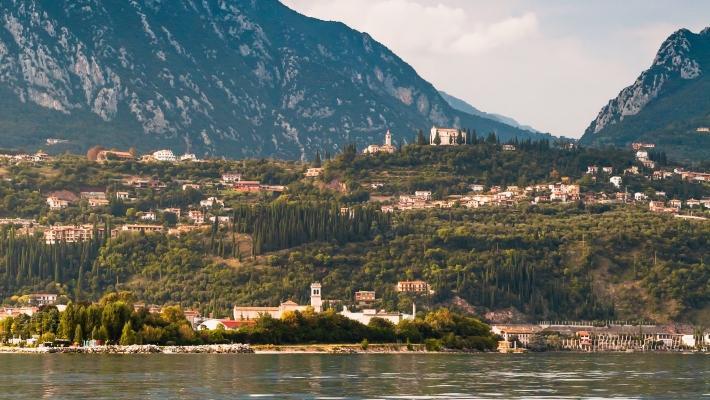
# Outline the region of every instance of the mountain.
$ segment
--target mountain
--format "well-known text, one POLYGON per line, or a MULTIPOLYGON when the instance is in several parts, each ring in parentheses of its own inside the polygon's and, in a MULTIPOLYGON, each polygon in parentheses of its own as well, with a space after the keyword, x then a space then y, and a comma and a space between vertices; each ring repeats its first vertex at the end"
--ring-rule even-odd
POLYGON ((710 127, 710 27, 697 34, 685 29, 678 30, 664 41, 650 68, 643 72, 632 85, 624 89, 602 109, 596 118, 587 129, 581 140, 582 144, 601 146, 605 145, 626 146, 635 141, 651 142, 656 144, 657 150, 664 151, 672 158, 683 161, 705 161, 710 155, 710 134, 697 131, 702 127, 710 127))
POLYGON ((438 92, 451 107, 459 111, 469 114, 496 121, 516 128, 536 133, 542 133, 528 125, 523 125, 512 118, 498 114, 485 112, 481 111, 467 102, 443 91, 438 92))
POLYGON ((390 128, 399 142, 411 138, 415 129, 425 129, 433 124, 476 129, 481 135, 493 131, 503 138, 541 138, 545 137, 453 109, 412 67, 367 34, 350 29, 342 23, 321 21, 298 14, 275 0, 138 0, 109 2, 97 0, 5 0, 0 5, 0 147, 30 148, 42 145, 47 137, 69 140, 62 148, 79 152, 95 144, 125 148, 131 146, 143 151, 162 147, 214 156, 309 158, 319 149, 334 151, 351 142, 361 145, 381 141, 384 132, 390 128))

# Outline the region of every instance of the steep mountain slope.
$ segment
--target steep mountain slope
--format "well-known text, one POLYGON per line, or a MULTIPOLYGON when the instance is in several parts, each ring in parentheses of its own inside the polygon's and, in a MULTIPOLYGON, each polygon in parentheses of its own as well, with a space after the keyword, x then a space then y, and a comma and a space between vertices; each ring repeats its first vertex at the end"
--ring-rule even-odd
POLYGON ((696 161, 707 159, 710 154, 710 134, 698 132, 697 128, 710 126, 710 79, 710 27, 697 34, 684 29, 675 32, 663 43, 650 68, 642 73, 634 84, 622 90, 620 94, 606 105, 587 129, 581 140, 583 144, 626 146, 635 141, 652 142, 674 159, 696 161))
POLYGON ((439 93, 448 104, 453 108, 459 111, 484 118, 493 120, 510 126, 535 133, 539 133, 541 132, 530 126, 521 124, 514 119, 506 116, 494 113, 488 113, 480 110, 473 106, 469 103, 461 99, 451 95, 443 91, 439 91, 439 93))
POLYGON ((414 129, 437 124, 472 128, 484 133, 495 131, 502 137, 538 137, 532 133, 451 109, 432 85, 419 77, 411 67, 371 37, 338 23, 320 21, 300 15, 275 0, 159 0, 108 2, 97 0, 8 0, 0 4, 0 147, 37 147, 48 137, 69 139, 68 149, 79 151, 97 143, 106 146, 136 146, 140 151, 162 146, 178 151, 190 150, 201 155, 309 157, 318 149, 336 150, 348 141, 362 144, 381 139, 382 132, 391 128, 397 139, 410 138, 414 129))

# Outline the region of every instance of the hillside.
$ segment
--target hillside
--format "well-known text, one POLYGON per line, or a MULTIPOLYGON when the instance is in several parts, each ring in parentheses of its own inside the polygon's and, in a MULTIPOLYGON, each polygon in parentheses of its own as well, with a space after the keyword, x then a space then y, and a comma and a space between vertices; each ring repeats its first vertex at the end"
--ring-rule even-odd
MULTIPOLYGON (((635 319, 708 323, 710 316, 708 253, 710 234, 708 220, 688 220, 649 211, 648 202, 601 201, 616 198, 617 189, 608 183, 608 174, 586 175, 587 165, 608 165, 619 171, 635 164, 631 151, 549 147, 546 143, 518 143, 516 151, 506 151, 493 138, 464 146, 444 147, 410 145, 395 154, 360 155, 347 151, 325 162, 321 177, 303 177, 309 165, 298 162, 255 160, 238 161, 214 160, 198 163, 94 162, 68 155, 43 164, 0 162, 1 217, 35 218, 38 231, 29 237, 7 226, 0 227, 0 292, 7 303, 14 295, 42 291, 58 292, 76 300, 94 300, 113 290, 130 290, 139 301, 160 304, 178 304, 225 316, 233 304, 270 305, 290 298, 304 304, 310 282, 322 281, 326 298, 350 303, 356 290, 376 290, 379 308, 410 310, 413 300, 421 311, 445 304, 494 319, 565 319, 635 319), (563 179, 579 186, 581 194, 594 194, 599 201, 588 200, 533 202, 532 195, 515 195, 523 199, 499 205, 434 207, 380 212, 394 198, 411 194, 416 190, 430 190, 434 202, 470 196, 472 183, 514 190, 506 185, 538 185, 544 188, 563 179), (123 233, 111 239, 46 245, 41 232, 49 225, 82 224, 111 228, 137 223, 165 226, 165 233, 123 233), (101 191, 104 187, 112 200, 105 206, 92 207, 83 199, 59 210, 49 210, 44 197, 54 191, 101 191), (282 192, 239 192, 219 179, 225 172, 239 172, 247 179, 288 187, 282 192), (433 295, 406 295, 395 291, 398 280, 424 279, 433 287, 433 295), (200 210, 207 216, 229 217, 229 223, 199 225, 188 220, 188 210, 200 210), (135 177, 147 177, 165 185, 139 189, 129 182, 135 177), (199 202, 213 196, 225 205, 209 208, 199 202), (129 193, 125 202, 112 198, 115 191, 129 193), (188 229, 180 234, 164 234, 177 225, 188 229), (141 219, 153 211, 155 222, 141 219), (179 217, 167 208, 182 210, 179 217)), ((674 178, 654 180, 640 175, 623 175, 625 190, 684 201, 682 212, 710 218, 710 209, 688 208, 688 200, 710 197, 710 185, 674 178)))
POLYGON ((357 32, 340 23, 322 21, 300 15, 275 0, 238 0, 227 3, 210 1, 88 2, 33 0, 14 0, 0 3, 0 15, 4 23, 0 35, 0 148, 35 148, 43 145, 46 138, 66 139, 70 142, 49 150, 82 152, 95 144, 120 147, 136 146, 141 152, 165 146, 179 153, 190 151, 202 156, 309 158, 318 150, 334 153, 346 143, 356 142, 360 147, 380 139, 384 131, 391 128, 398 142, 411 137, 415 129, 426 129, 433 124, 463 127, 485 133, 496 132, 502 139, 540 137, 533 133, 455 110, 412 67, 366 33, 357 32))
POLYGON ((710 27, 697 34, 684 29, 673 33, 661 46, 650 68, 642 73, 634 84, 624 89, 602 109, 597 117, 586 130, 580 143, 598 146, 611 145, 625 148, 637 141, 655 143, 658 150, 666 152, 672 159, 697 162, 705 160, 710 156, 710 134, 698 132, 697 128, 710 126, 710 98, 707 94, 710 89, 710 27))

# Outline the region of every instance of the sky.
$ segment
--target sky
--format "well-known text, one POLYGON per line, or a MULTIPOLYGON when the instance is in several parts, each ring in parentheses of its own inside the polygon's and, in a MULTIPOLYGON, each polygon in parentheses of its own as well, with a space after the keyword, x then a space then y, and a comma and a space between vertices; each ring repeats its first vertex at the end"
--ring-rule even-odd
POLYGON ((420 75, 438 88, 464 100, 482 111, 504 114, 539 130, 569 137, 579 137, 604 105, 625 87, 633 83, 640 73, 650 66, 657 51, 664 39, 677 29, 684 28, 697 32, 710 25, 710 0, 454 0, 282 0, 284 4, 303 14, 325 20, 341 21, 353 28, 368 33, 393 51, 415 68, 420 75))

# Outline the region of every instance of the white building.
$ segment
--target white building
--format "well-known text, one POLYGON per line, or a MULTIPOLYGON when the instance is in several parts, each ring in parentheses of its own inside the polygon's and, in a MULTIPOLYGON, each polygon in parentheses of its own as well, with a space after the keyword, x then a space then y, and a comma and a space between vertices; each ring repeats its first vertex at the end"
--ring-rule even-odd
POLYGON ((186 153, 181 156, 180 157, 180 161, 198 161, 198 160, 195 154, 190 153, 186 153))
POLYGON ((279 319, 287 312, 301 311, 305 311, 308 307, 312 307, 315 312, 322 312, 323 308, 321 286, 319 282, 311 283, 310 290, 310 306, 303 306, 291 301, 282 302, 278 307, 262 307, 240 306, 235 305, 233 308, 233 318, 238 321, 243 320, 251 320, 256 319, 263 315, 270 315, 274 318, 279 319))
POLYGON ((647 195, 644 195, 646 194, 640 192, 636 192, 635 194, 634 192, 634 200, 637 201, 644 201, 648 199, 647 195))
POLYGON ((622 183, 622 178, 619 176, 614 176, 610 178, 609 182, 613 184, 616 188, 620 188, 620 187, 622 183))
POLYGON ((414 196, 418 199, 422 200, 427 201, 431 200, 432 196, 432 192, 430 191, 415 191, 415 195, 414 196))
POLYGON ((385 140, 383 145, 375 145, 373 144, 364 149, 363 154, 373 154, 382 152, 389 153, 393 153, 397 150, 392 144, 392 137, 391 133, 388 129, 385 135, 385 140))
POLYGON ((648 159, 648 152, 644 150, 640 150, 636 152, 636 158, 639 160, 644 160, 648 159))
POLYGON ((155 212, 145 212, 140 216, 140 220, 149 221, 154 221, 156 220, 156 216, 155 212))
POLYGON ((217 205, 221 207, 225 206, 224 205, 224 201, 220 200, 215 197, 209 197, 208 199, 200 201, 200 206, 202 207, 211 208, 216 206, 217 205))
POLYGON ((438 135, 438 137, 440 142, 439 145, 458 145, 457 140, 458 136, 461 135, 465 145, 467 139, 465 134, 459 129, 455 128, 444 128, 433 126, 430 132, 430 145, 437 145, 435 142, 438 135))
POLYGON ((305 174, 305 177, 317 177, 323 174, 323 168, 319 167, 310 167, 312 168, 308 168, 305 174))
POLYGON ((353 312, 344 307, 340 314, 340 315, 359 322, 367 326, 373 318, 380 318, 388 321, 396 325, 405 320, 413 320, 416 315, 416 305, 413 304, 412 310, 412 314, 405 314, 398 312, 387 312, 383 310, 369 309, 365 309, 360 312, 353 312))
POLYGON ((172 150, 164 149, 156 151, 152 154, 154 159, 158 161, 169 162, 176 162, 177 159, 172 150))
POLYGON ((241 181, 242 177, 242 174, 238 173, 226 173, 222 175, 222 179, 221 179, 223 183, 232 183, 236 182, 241 181))
POLYGON ((57 302, 58 294, 40 293, 34 293, 29 295, 30 304, 38 306, 51 305, 57 302))

